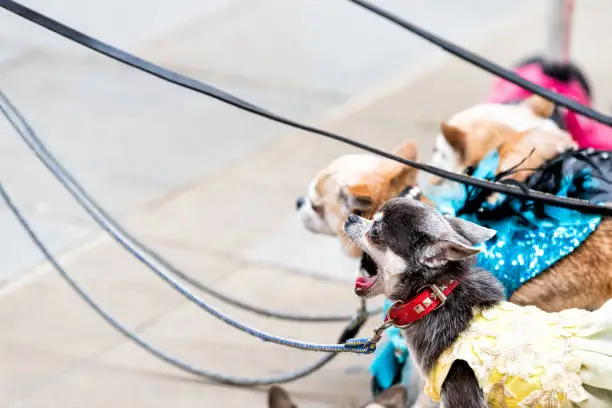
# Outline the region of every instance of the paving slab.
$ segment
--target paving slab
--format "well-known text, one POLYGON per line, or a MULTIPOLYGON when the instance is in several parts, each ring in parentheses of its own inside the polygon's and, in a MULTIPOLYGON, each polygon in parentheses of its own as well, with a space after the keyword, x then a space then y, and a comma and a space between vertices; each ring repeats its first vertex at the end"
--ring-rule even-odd
MULTIPOLYGON (((2 355, 3 367, 0 371, 0 382, 3 386, 0 395, 0 406, 6 406, 26 396, 39 387, 51 382, 65 370, 69 370, 81 364, 108 347, 122 343, 125 339, 85 305, 59 276, 45 267, 45 273, 23 286, 5 287, 1 297, 0 318, 4 329, 0 348, 2 355), (24 360, 30 359, 31 353, 31 364, 23 365, 24 360)), ((100 244, 84 251, 82 255, 65 262, 67 268, 95 299, 127 325, 139 330, 155 323, 159 317, 185 303, 185 299, 174 293, 159 278, 155 277, 126 253, 108 240, 103 240, 100 244)), ((229 259, 157 245, 166 256, 180 267, 190 271, 191 275, 210 284, 226 279, 239 269, 239 263, 229 259)))

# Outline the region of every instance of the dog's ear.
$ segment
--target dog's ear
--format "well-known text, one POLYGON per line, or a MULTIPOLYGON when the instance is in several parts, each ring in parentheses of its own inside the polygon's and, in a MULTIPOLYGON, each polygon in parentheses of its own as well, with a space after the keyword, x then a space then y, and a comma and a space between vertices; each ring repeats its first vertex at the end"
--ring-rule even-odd
POLYGON ((528 107, 538 116, 544 118, 548 118, 552 116, 555 107, 554 103, 538 95, 533 95, 521 102, 521 104, 528 107))
POLYGON ((388 408, 405 408, 406 403, 408 394, 407 389, 404 385, 399 385, 399 384, 391 387, 381 393, 374 398, 373 401, 365 405, 364 408, 377 408, 381 407, 388 408))
MULTIPOLYGON (((385 159, 381 164, 378 174, 390 185, 395 184, 401 184, 402 186, 407 183, 412 184, 416 184, 416 176, 417 170, 411 167, 390 159, 385 159)), ((416 144, 412 141, 406 141, 394 150, 393 154, 402 158, 414 161, 418 161, 418 149, 416 144)))
POLYGON ((441 126, 440 129, 442 134, 451 147, 456 151, 463 155, 465 153, 467 142, 467 136, 462 130, 455 126, 447 124, 446 122, 441 122, 441 126))
POLYGON ((455 233, 466 239, 471 245, 477 245, 487 241, 496 235, 496 231, 492 229, 486 228, 469 221, 456 217, 446 215, 445 218, 455 233))
POLYGON ((406 141, 396 148, 393 152, 394 155, 401 157, 405 159, 416 161, 418 157, 418 148, 415 142, 411 141, 406 141))
POLYGON ((442 266, 451 261, 456 261, 466 259, 481 252, 481 250, 473 247, 486 241, 495 235, 496 231, 459 218, 446 215, 445 217, 450 227, 450 231, 442 232, 440 239, 426 245, 423 248, 420 255, 420 261, 425 265, 433 268, 442 266), (467 246, 465 242, 469 243, 467 246))
POLYGON ((432 243, 425 245, 421 251, 419 259, 422 264, 431 268, 437 268, 442 266, 451 261, 456 261, 466 259, 479 253, 481 249, 474 248, 452 240, 439 240, 432 243))
POLYGON ((268 393, 268 407, 271 408, 298 408, 292 401, 288 393, 283 388, 279 386, 274 385, 269 388, 268 393))
POLYGON ((359 211, 361 213, 370 212, 378 199, 378 186, 373 183, 356 183, 358 184, 348 185, 342 189, 341 195, 346 202, 346 204, 351 212, 359 211))

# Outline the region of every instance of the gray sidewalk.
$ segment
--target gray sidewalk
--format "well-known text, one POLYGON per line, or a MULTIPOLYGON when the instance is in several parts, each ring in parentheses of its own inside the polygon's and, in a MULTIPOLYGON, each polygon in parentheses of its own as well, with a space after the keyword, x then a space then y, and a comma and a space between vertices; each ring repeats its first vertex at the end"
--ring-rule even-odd
MULTIPOLYGON (((303 232, 293 215, 293 200, 304 191, 312 175, 331 158, 352 151, 345 146, 271 124, 88 55, 75 55, 58 49, 50 54, 32 52, 0 67, 2 86, 29 116, 52 148, 106 206, 121 216, 129 229, 186 270, 224 292, 261 306, 297 312, 350 312, 358 305, 349 283, 355 268, 342 257, 334 241, 303 232)), ((390 63, 390 55, 413 40, 409 34, 368 21, 396 42, 378 47, 378 57, 361 55, 354 66, 346 62, 356 49, 339 51, 337 39, 318 43, 341 54, 320 61, 320 70, 350 70, 354 78, 319 78, 292 71, 284 61, 263 58, 255 61, 246 50, 241 54, 252 66, 231 64, 231 44, 251 43, 253 55, 288 55, 269 51, 277 47, 300 56, 309 42, 293 49, 291 37, 277 38, 295 25, 275 19, 258 39, 249 36, 247 22, 279 15, 310 15, 302 9, 283 9, 278 2, 261 1, 255 6, 219 10, 209 25, 194 23, 166 36, 131 47, 146 56, 223 86, 267 107, 306 121, 319 116, 318 125, 389 150, 404 139, 416 139, 426 150, 441 119, 480 100, 489 90, 491 77, 455 59, 429 54, 390 63), (387 67, 388 72, 366 67, 369 63, 387 67), (240 88, 236 80, 252 75, 240 88), (374 91, 358 94, 378 83, 374 91), (242 36, 234 29, 243 26, 242 36)), ((4 208, 0 207, 3 253, 3 276, 19 275, 0 288, 0 407, 265 407, 265 389, 239 389, 207 383, 162 364, 117 334, 87 307, 45 263, 23 269, 37 262, 34 250, 4 208)), ((312 362, 320 355, 296 351, 256 341, 214 320, 176 294, 92 226, 5 127, 1 124, 2 180, 35 221, 47 240, 56 242, 62 264, 110 311, 153 343, 197 366, 234 375, 268 376, 312 362)), ((368 356, 343 355, 322 370, 289 386, 301 407, 353 406, 369 395, 368 356)), ((605 18, 612 10, 608 2, 579 3, 573 52, 592 77, 600 109, 611 105, 612 57, 598 47, 610 31, 605 18)), ((541 47, 544 31, 541 6, 533 6, 517 16, 495 20, 498 27, 477 40, 461 40, 471 48, 507 66, 541 47)), ((213 302, 236 318, 273 333, 311 341, 333 342, 343 325, 301 325, 265 319, 213 302)), ((476 24, 478 12, 471 21, 458 19, 470 27, 476 24)), ((296 62, 293 68, 304 68, 307 64, 296 62)))

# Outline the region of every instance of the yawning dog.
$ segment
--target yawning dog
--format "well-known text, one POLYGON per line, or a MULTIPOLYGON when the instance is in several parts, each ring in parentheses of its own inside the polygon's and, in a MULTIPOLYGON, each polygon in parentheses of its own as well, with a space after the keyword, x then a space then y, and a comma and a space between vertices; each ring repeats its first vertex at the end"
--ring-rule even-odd
POLYGON ((378 264, 378 273, 372 277, 358 277, 355 284, 355 292, 362 297, 372 297, 383 294, 394 303, 387 315, 387 321, 402 328, 412 355, 427 382, 426 391, 435 400, 441 401, 443 407, 610 407, 612 401, 612 300, 594 312, 572 309, 556 313, 547 313, 533 306, 523 307, 506 302, 503 287, 490 273, 474 266, 474 256, 481 251, 476 247, 496 235, 494 231, 456 217, 443 215, 433 207, 411 199, 399 198, 388 201, 370 221, 355 215, 349 216, 344 226, 345 234, 378 264))

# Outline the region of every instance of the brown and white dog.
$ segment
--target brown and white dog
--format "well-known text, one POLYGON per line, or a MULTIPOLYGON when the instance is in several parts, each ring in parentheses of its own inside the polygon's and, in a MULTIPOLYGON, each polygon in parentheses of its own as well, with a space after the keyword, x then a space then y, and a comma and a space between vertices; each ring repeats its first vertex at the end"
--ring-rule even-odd
MULTIPOLYGON (((407 396, 407 391, 405 387, 400 385, 396 385, 386 390, 370 401, 360 407, 361 408, 405 408, 407 396)), ((271 386, 268 391, 268 408, 297 408, 297 405, 293 401, 288 392, 280 386, 271 386)))

